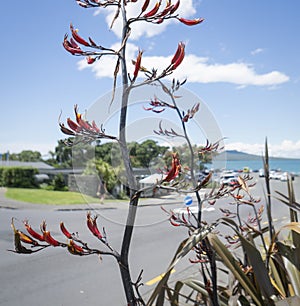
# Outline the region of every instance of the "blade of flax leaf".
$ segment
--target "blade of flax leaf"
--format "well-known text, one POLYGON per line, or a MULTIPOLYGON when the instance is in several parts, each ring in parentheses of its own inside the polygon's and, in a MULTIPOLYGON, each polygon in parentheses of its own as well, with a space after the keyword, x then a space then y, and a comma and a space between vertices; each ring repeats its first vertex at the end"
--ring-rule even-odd
POLYGON ((227 267, 234 275, 239 282, 240 284, 251 297, 255 303, 259 306, 263 306, 264 304, 262 299, 259 293, 254 286, 250 280, 245 274, 242 270, 240 266, 238 261, 233 257, 231 253, 215 234, 209 234, 208 237, 209 240, 214 249, 223 262, 227 267))
POLYGON ((180 245, 177 250, 174 257, 169 266, 166 272, 163 277, 158 284, 150 297, 148 303, 147 301, 147 306, 153 305, 154 301, 157 299, 156 306, 161 306, 164 304, 164 300, 166 284, 170 276, 172 270, 179 261, 187 254, 202 240, 217 226, 214 223, 213 225, 197 229, 193 232, 189 238, 184 240, 180 245))
MULTIPOLYGON (((293 245, 295 244, 290 245, 286 245, 285 243, 278 241, 276 244, 281 255, 282 255, 285 266, 295 293, 295 294, 300 295, 300 253, 299 246, 293 245)), ((293 235, 291 235, 292 239, 297 239, 296 240, 300 239, 300 224, 297 222, 291 222, 280 229, 276 235, 281 231, 285 229, 291 230, 293 235)))
MULTIPOLYGON (((198 293, 199 293, 209 299, 209 295, 207 289, 206 289, 204 284, 199 281, 195 279, 185 279, 187 280, 177 281, 175 286, 174 293, 171 300, 170 301, 171 306, 175 306, 179 305, 179 301, 180 291, 183 287, 184 285, 192 289, 198 293)), ((219 305, 222 306, 227 306, 229 301, 227 297, 219 295, 219 305)), ((188 301, 193 301, 191 298, 185 297, 188 301)))
POLYGON ((268 272, 258 249, 238 232, 235 233, 239 236, 243 248, 249 259, 251 265, 257 282, 263 294, 269 301, 270 304, 271 302, 272 304, 275 293, 269 277, 268 272))

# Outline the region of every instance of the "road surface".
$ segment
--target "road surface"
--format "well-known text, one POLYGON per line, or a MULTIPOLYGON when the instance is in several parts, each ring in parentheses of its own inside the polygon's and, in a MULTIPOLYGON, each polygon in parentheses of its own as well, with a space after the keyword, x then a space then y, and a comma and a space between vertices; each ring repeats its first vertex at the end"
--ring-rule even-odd
MULTIPOLYGON (((86 213, 96 207, 98 215, 99 228, 105 227, 110 244, 119 250, 120 246, 127 209, 127 203, 112 203, 101 205, 66 206, 62 207, 33 205, 8 201, 1 197, 0 205, 0 305, 7 306, 21 305, 26 306, 52 306, 97 305, 101 306, 114 305, 126 305, 117 265, 114 259, 106 256, 101 260, 96 256, 79 257, 70 255, 65 249, 57 248, 49 248, 33 255, 20 255, 6 251, 13 248, 13 236, 10 223, 12 217, 16 218, 15 223, 18 228, 22 228, 22 220, 29 219, 31 225, 37 230, 42 220, 46 219, 48 228, 55 238, 65 241, 59 229, 59 224, 62 220, 70 231, 78 231, 82 239, 87 241, 93 246, 99 246, 98 242, 88 231, 85 224, 86 213)), ((137 277, 143 268, 143 282, 150 284, 142 286, 142 293, 148 295, 156 281, 149 282, 165 270, 179 244, 186 236, 186 229, 171 226, 167 220, 167 215, 160 209, 160 204, 164 205, 166 209, 184 208, 183 195, 173 195, 163 200, 142 200, 137 217, 137 225, 135 229, 130 256, 133 280, 137 277)), ((210 223, 221 215, 219 208, 233 208, 228 199, 222 199, 212 207, 206 207, 202 218, 210 223)), ((289 213, 287 208, 277 200, 273 199, 273 215, 278 227, 288 222, 289 213)), ((191 273, 196 268, 184 260, 176 268, 175 276, 191 273)), ((255 196, 261 196, 264 203, 263 186, 263 179, 257 178, 258 183, 253 192, 255 196)), ((272 190, 279 190, 286 193, 286 183, 274 181, 272 185, 272 190)), ((300 178, 295 179, 296 196, 299 200, 299 184, 300 178)), ((246 218, 249 212, 249 208, 245 207, 241 214, 246 218)))

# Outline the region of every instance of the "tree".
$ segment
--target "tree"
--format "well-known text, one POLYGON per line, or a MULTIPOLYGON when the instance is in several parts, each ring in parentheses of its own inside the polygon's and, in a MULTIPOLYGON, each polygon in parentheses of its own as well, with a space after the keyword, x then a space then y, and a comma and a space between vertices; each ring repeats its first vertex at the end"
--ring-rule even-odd
MULTIPOLYGON (((136 155, 130 154, 134 156, 139 163, 140 167, 144 167, 146 168, 150 166, 151 162, 154 162, 156 158, 161 157, 162 157, 164 153, 168 150, 168 147, 164 146, 159 146, 156 141, 149 139, 136 146, 134 154, 136 155)), ((132 153, 132 151, 129 152, 132 153)))
POLYGON ((25 162, 37 162, 42 160, 42 156, 40 152, 36 151, 28 150, 24 150, 19 153, 13 153, 9 155, 9 159, 11 160, 15 160, 25 162))
POLYGON ((117 182, 117 169, 114 169, 113 167, 103 160, 99 159, 93 159, 88 162, 85 171, 84 169, 84 174, 88 175, 93 174, 97 174, 106 184, 106 185, 108 192, 112 192, 112 191, 115 186, 117 182))
MULTIPOLYGON (((168 147, 158 145, 156 141, 150 139, 140 143, 136 142, 132 142, 128 143, 128 147, 130 159, 131 163, 133 167, 142 167, 146 168, 150 166, 150 162, 154 160, 159 157, 162 157, 164 153, 168 150, 168 147)), ((121 156, 119 148, 115 143, 110 142, 95 146, 95 158, 100 159, 106 162, 112 166, 112 155, 114 159, 114 166, 121 163, 121 156)))
POLYGON ((66 146, 63 140, 59 140, 57 145, 55 148, 55 152, 51 152, 52 157, 50 161, 53 166, 60 168, 73 168, 71 167, 80 168, 85 168, 87 161, 94 157, 94 147, 89 144, 81 143, 74 147, 66 146))
POLYGON ((60 140, 55 148, 54 154, 56 163, 57 163, 58 167, 68 168, 72 167, 72 151, 71 147, 65 146, 63 142, 63 141, 60 140))
POLYGON ((117 144, 110 142, 108 142, 103 144, 95 146, 95 158, 98 159, 102 160, 107 163, 111 165, 112 165, 112 155, 114 158, 114 162, 119 164, 120 162, 121 164, 121 156, 119 148, 117 144))

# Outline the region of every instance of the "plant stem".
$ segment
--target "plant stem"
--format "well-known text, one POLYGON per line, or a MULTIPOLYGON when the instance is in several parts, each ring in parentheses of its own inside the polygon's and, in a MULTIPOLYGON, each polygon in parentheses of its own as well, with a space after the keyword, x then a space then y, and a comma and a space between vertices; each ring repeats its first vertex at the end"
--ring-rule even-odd
POLYGON ((122 281, 128 305, 133 306, 137 305, 137 300, 134 293, 134 286, 131 277, 128 258, 135 220, 137 207, 140 194, 135 192, 137 188, 130 161, 126 138, 126 134, 127 112, 130 92, 129 87, 126 60, 126 42, 127 36, 130 30, 127 21, 125 4, 122 1, 123 30, 122 35, 122 42, 123 46, 120 52, 121 67, 122 75, 122 97, 119 128, 119 140, 122 157, 124 164, 127 179, 127 183, 130 191, 130 201, 126 224, 123 236, 121 252, 119 259, 119 264, 122 281))
POLYGON ((125 169, 127 180, 128 186, 130 190, 131 196, 136 189, 136 184, 131 166, 128 150, 126 138, 126 131, 127 115, 129 96, 130 93, 129 86, 127 69, 126 60, 126 43, 125 41, 130 30, 127 24, 126 11, 123 3, 122 7, 123 17, 123 24, 122 43, 125 42, 121 51, 120 52, 121 65, 122 77, 122 96, 120 116, 119 131, 119 139, 120 147, 125 169))
POLYGON ((123 284, 125 292, 128 305, 132 306, 136 305, 136 299, 133 288, 133 284, 130 273, 128 260, 131 241, 135 222, 136 212, 140 194, 138 193, 131 197, 127 219, 127 221, 123 237, 121 252, 120 261, 120 270, 123 284))
MULTIPOLYGON (((178 107, 173 94, 168 90, 168 93, 171 99, 179 118, 181 122, 182 127, 184 134, 184 138, 186 139, 190 153, 191 159, 190 165, 191 179, 193 183, 193 185, 195 188, 197 184, 195 179, 194 170, 194 153, 192 145, 189 137, 187 132, 185 122, 181 119, 183 119, 183 117, 178 107)), ((199 227, 201 226, 202 212, 202 201, 198 191, 195 191, 196 196, 197 200, 198 208, 197 222, 199 227)), ((158 81, 163 87, 163 83, 159 80, 158 81)))

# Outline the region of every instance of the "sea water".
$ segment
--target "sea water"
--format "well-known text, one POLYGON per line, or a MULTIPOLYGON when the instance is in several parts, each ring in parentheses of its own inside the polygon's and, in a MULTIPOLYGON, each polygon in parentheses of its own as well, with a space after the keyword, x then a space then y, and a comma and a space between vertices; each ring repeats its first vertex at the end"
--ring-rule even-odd
MULTIPOLYGON (((215 169, 227 169, 234 170, 239 171, 237 170, 242 170, 246 167, 253 171, 256 171, 263 168, 263 161, 261 160, 231 160, 227 161, 219 161, 213 162, 211 166, 215 169)), ((282 159, 270 158, 269 162, 269 166, 270 170, 278 170, 283 172, 287 172, 291 173, 300 174, 300 159, 282 159)))

